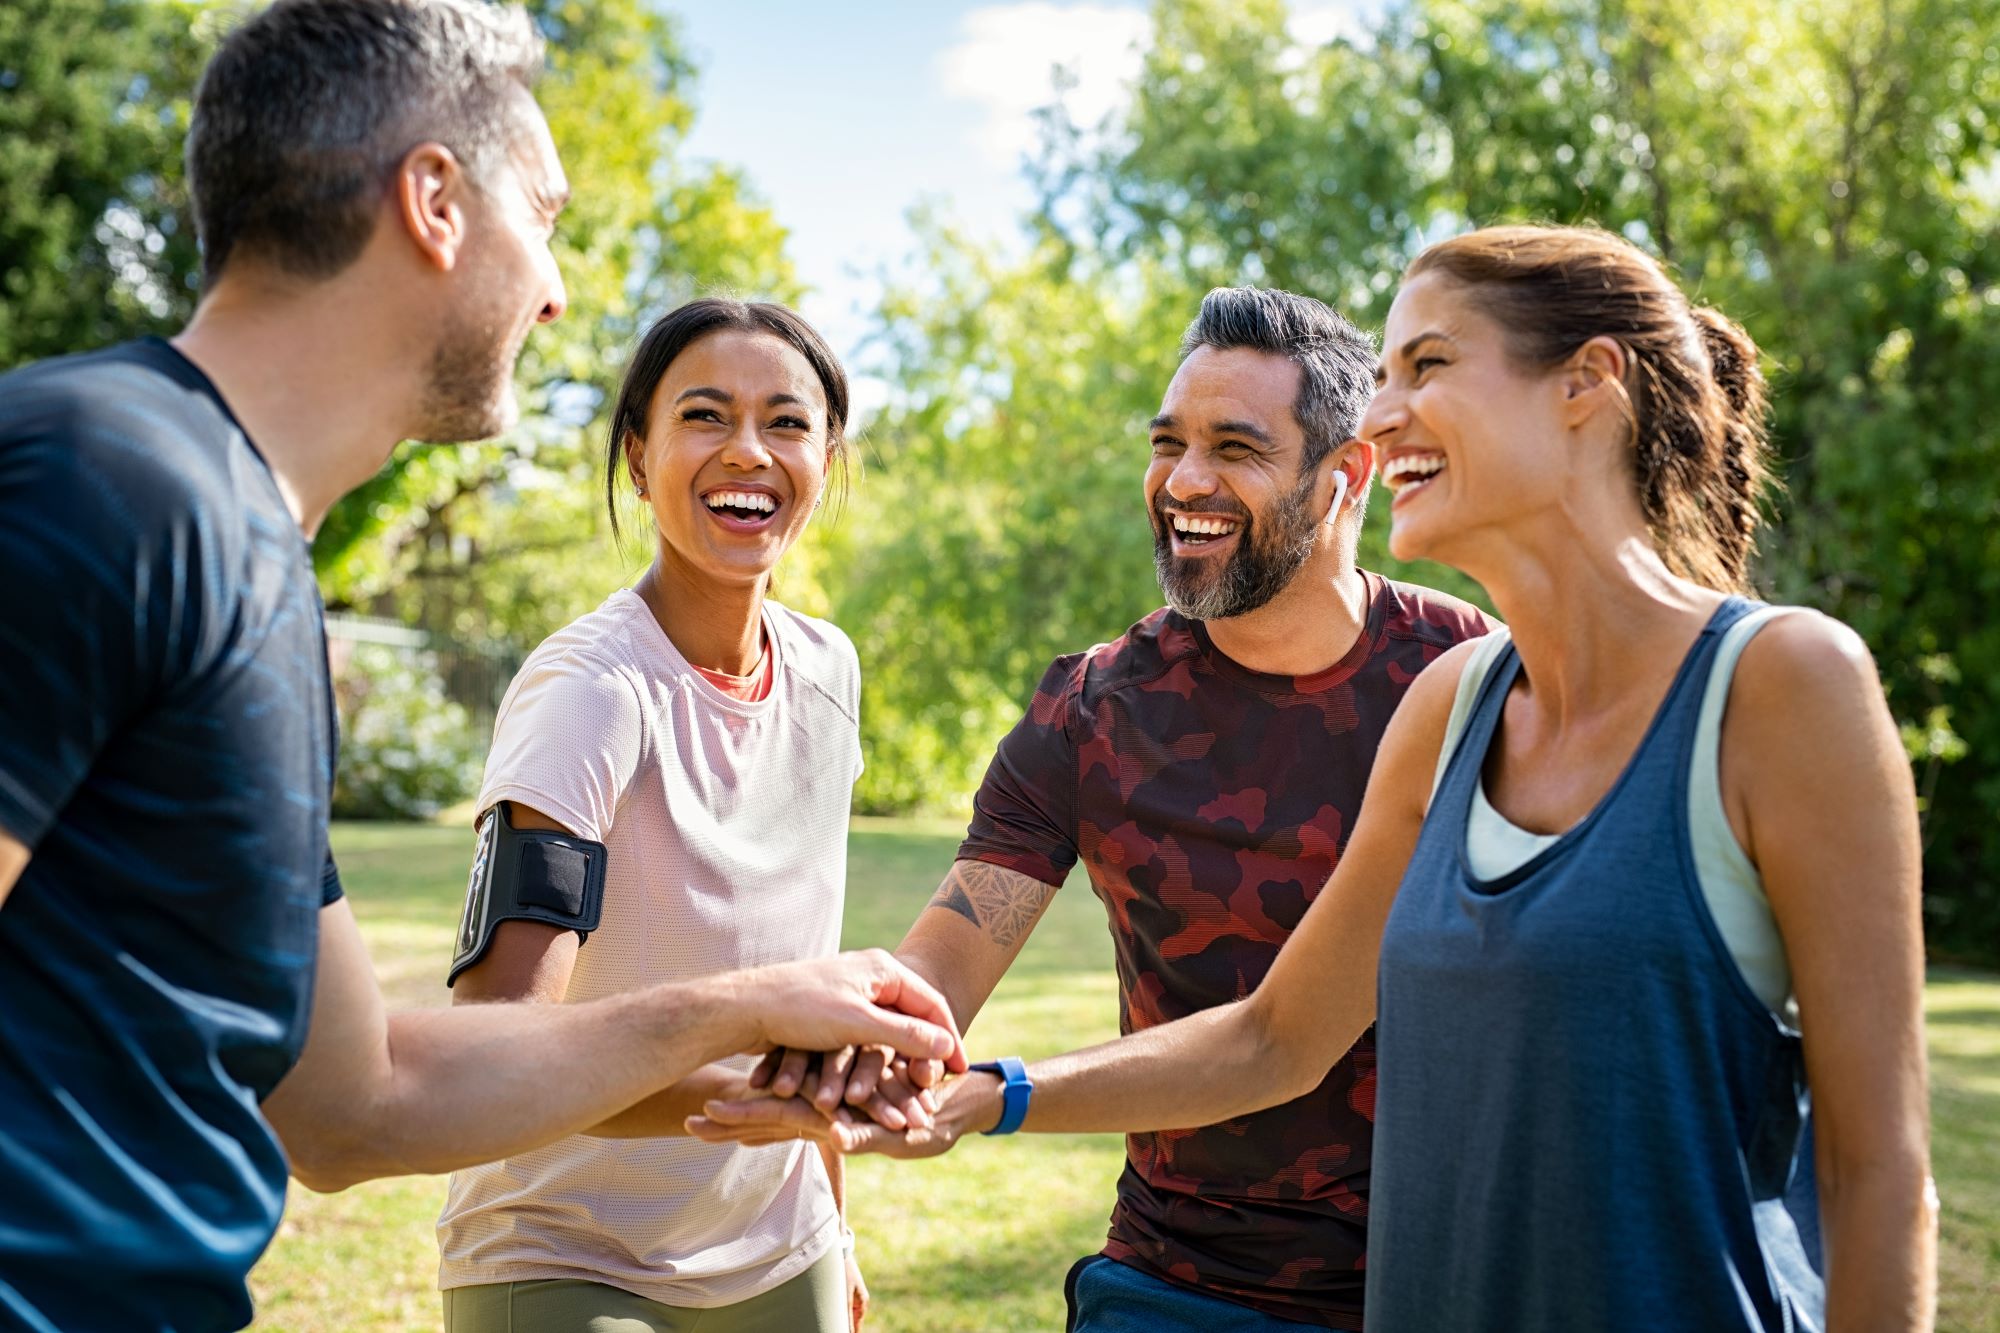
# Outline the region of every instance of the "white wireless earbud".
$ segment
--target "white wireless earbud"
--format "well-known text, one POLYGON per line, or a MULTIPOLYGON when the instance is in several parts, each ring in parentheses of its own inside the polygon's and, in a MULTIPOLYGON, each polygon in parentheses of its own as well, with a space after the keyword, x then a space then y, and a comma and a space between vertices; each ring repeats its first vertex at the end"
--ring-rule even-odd
POLYGON ((1336 525, 1348 488, 1348 479, 1344 470, 1336 470, 1335 475, 1335 494, 1324 521, 1327 526, 1336 525))

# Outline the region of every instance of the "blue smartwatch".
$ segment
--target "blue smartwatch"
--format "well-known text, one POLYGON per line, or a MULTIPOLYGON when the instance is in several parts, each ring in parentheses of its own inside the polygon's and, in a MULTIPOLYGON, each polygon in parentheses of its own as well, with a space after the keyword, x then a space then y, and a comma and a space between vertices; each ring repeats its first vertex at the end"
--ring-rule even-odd
POLYGON ((977 1063, 969 1067, 968 1072, 988 1072, 1002 1078, 1003 1110, 999 1121, 992 1129, 982 1132, 988 1135, 1001 1135, 1014 1133, 1020 1127, 1027 1113, 1034 1086, 1027 1074, 1023 1060, 1016 1057, 1006 1057, 997 1061, 977 1063))

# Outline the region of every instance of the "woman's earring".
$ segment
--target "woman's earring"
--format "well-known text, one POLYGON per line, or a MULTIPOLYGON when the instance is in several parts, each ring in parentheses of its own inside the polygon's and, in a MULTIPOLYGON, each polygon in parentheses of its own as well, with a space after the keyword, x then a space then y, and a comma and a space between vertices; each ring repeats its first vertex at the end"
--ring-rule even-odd
POLYGON ((646 497, 647 492, 643 482, 637 485, 636 490, 637 496, 642 499, 646 497))

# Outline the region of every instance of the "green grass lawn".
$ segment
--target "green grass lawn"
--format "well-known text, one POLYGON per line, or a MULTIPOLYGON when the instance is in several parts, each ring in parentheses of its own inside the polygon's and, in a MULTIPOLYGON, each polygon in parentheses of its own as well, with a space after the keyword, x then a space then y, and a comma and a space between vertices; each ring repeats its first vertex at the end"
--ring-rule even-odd
MULTIPOLYGON (((1025 1136, 1009 1143, 970 1142, 939 1161, 906 1164, 859 1158, 850 1165, 851 1210, 876 1308, 868 1326, 883 1333, 994 1333, 1061 1328, 1061 1277, 1070 1261, 1099 1246, 1123 1151, 1116 1137, 1025 1136)), ((278 1239, 252 1276, 260 1329, 321 1333, 436 1327, 434 1224, 444 1187, 437 1177, 369 1184, 336 1196, 316 1196, 295 1187, 278 1239)), ((2000 980, 1978 973, 1939 969, 1928 988, 1937 1174, 1944 1208, 1940 1329, 1950 1333, 2000 1333, 2000 980)), ((425 826, 346 825, 335 828, 335 848, 385 990, 394 1005, 441 1004, 448 996, 441 983, 471 841, 468 829, 425 826)), ((1016 1052, 1032 1058, 1115 1034, 1115 986, 1101 910, 1086 888, 1075 882, 1061 894, 973 1030, 977 1053, 1016 1052)), ((894 946, 949 866, 958 827, 857 819, 851 843, 846 944, 894 946)))

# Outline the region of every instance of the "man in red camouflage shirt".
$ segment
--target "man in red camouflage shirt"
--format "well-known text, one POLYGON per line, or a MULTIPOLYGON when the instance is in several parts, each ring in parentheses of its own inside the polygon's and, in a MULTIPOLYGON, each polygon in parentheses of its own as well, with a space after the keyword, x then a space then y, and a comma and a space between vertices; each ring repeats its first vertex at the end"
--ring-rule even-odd
MULTIPOLYGON (((987 771, 958 860, 898 951, 898 958, 943 991, 964 1024, 976 1014, 1079 859, 1108 912, 1119 978, 1121 1031, 1131 1032, 1246 997, 1262 979, 1346 845, 1385 726, 1408 685, 1429 660, 1493 624, 1466 602, 1356 570, 1355 549, 1374 461, 1371 445, 1352 438, 1372 393, 1376 357, 1369 339, 1320 301, 1270 289, 1217 289, 1205 299, 1152 429, 1144 491, 1155 535, 1157 572, 1168 603, 1114 641, 1055 661, 987 771)), ((1103 1254, 1082 1259, 1069 1275, 1070 1328, 1078 1333, 1217 1333, 1303 1326, 1360 1330, 1376 1061, 1372 1028, 1306 1097, 1206 1129, 1132 1135, 1103 1254)), ((979 1126, 954 1126, 947 1096, 928 1152, 979 1126)), ((865 1103, 880 1065, 863 1057, 847 1097, 865 1103)))

